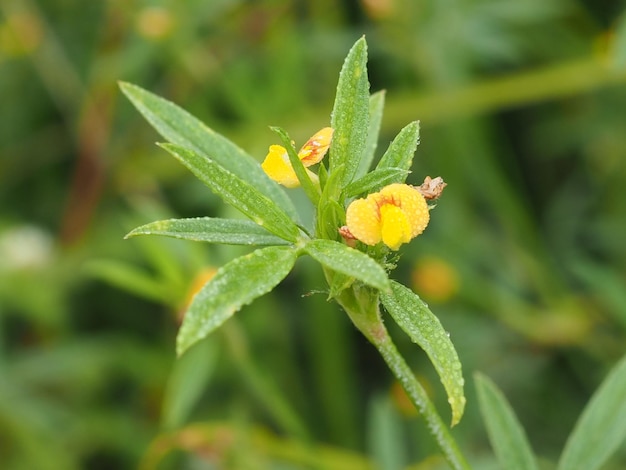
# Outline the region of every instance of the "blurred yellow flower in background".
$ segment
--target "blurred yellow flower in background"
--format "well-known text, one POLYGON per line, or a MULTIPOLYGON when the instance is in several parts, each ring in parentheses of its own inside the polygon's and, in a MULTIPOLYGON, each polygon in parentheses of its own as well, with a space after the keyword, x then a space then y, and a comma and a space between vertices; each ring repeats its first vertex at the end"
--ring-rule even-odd
POLYGON ((457 271, 446 261, 438 257, 428 256, 418 260, 412 272, 412 282, 414 290, 421 296, 429 301, 444 302, 453 297, 459 291, 459 279, 457 271))

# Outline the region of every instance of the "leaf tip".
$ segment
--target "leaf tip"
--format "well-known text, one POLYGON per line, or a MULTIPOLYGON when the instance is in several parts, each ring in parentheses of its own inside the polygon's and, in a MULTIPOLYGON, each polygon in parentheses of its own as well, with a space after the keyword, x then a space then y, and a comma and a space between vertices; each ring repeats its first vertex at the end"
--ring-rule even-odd
POLYGON ((176 356, 179 360, 183 355, 197 340, 189 340, 188 338, 184 337, 179 333, 176 342, 176 356))

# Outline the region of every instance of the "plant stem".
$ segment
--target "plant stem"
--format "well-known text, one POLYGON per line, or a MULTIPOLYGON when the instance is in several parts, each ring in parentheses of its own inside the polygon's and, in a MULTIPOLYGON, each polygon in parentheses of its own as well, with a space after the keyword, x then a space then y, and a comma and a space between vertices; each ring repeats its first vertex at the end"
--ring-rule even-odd
POLYGON ((380 313, 378 297, 378 293, 373 289, 361 286, 354 285, 339 294, 336 299, 344 309, 355 325, 378 350, 394 375, 398 379, 414 405, 420 412, 425 419, 431 434, 434 437, 450 466, 456 470, 469 470, 470 466, 462 454, 448 427, 439 415, 434 405, 404 359, 397 350, 383 323, 380 313))

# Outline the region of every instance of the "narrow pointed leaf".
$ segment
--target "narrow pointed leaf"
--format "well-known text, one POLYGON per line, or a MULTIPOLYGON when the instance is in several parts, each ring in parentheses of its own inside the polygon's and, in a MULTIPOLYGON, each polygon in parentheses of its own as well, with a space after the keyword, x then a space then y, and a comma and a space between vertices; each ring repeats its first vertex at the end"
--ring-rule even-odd
MULTIPOLYGON (((378 164, 376 169, 397 168, 408 170, 411 168, 414 154, 419 142, 419 122, 415 121, 410 123, 401 130, 392 142, 378 164)), ((394 182, 401 183, 405 181, 406 177, 402 179, 394 182)))
POLYGON ((299 237, 299 229, 291 218, 271 200, 261 193, 253 186, 227 170, 210 158, 201 155, 194 151, 172 144, 163 144, 161 145, 178 159, 218 196, 244 214, 257 224, 278 236, 294 243, 299 237))
POLYGON ((587 404, 567 441, 559 462, 558 470, 595 470, 601 468, 604 464, 626 439, 626 356, 624 356, 608 375, 587 404))
POLYGON ((297 153, 287 132, 279 127, 271 127, 271 129, 278 134, 288 154, 289 160, 294 171, 304 191, 309 199, 310 199, 316 206, 319 200, 321 191, 319 185, 316 186, 311 179, 297 153))
POLYGON ((304 246, 302 250, 324 266, 342 274, 355 278, 368 285, 383 291, 389 291, 389 280, 385 271, 378 263, 364 253, 335 241, 329 240, 318 239, 309 241, 304 246))
POLYGON ((168 141, 174 144, 191 149, 202 155, 209 156, 223 167, 243 180, 255 185, 262 194, 274 201, 293 218, 297 218, 297 213, 293 204, 284 191, 266 175, 256 160, 228 139, 210 128, 189 113, 173 103, 143 89, 133 84, 122 82, 120 86, 123 92, 133 104, 159 133, 168 141))
POLYGON ((502 468, 513 470, 538 470, 537 463, 525 433, 513 410, 503 394, 489 378, 477 372, 475 380, 481 414, 486 425, 489 439, 502 468))
POLYGON ((406 170, 398 168, 387 168, 383 169, 377 169, 350 183, 344 190, 344 197, 348 198, 363 194, 377 191, 387 185, 401 181, 404 181, 410 172, 406 170))
POLYGON ((194 298, 185 316, 177 338, 177 352, 179 356, 195 343, 204 338, 221 325, 243 306, 249 304, 255 299, 269 292, 284 279, 291 270, 298 255, 297 250, 292 247, 265 247, 257 250, 245 256, 237 258, 218 269, 217 273, 199 292, 194 298))
POLYGON ((371 95, 369 99, 369 124, 367 138, 365 146, 357 172, 355 176, 357 178, 363 176, 369 171, 375 156, 376 149, 377 149, 381 125, 385 100, 385 90, 381 90, 371 95))
POLYGON ((339 178, 340 172, 334 172, 329 175, 321 194, 318 204, 316 234, 318 238, 329 239, 338 238, 338 228, 345 224, 345 210, 341 202, 339 202, 340 198, 341 190, 339 178))
POLYGON ((391 281, 391 294, 381 293, 381 300, 385 308, 400 327, 407 333, 411 340, 420 346, 428 355, 439 376, 448 396, 448 401, 452 410, 452 426, 458 423, 462 417, 466 400, 463 391, 464 381, 460 362, 456 351, 447 333, 436 316, 430 311, 428 307, 416 294, 406 287, 394 281, 391 281))
POLYGON ((157 221, 136 228, 126 235, 126 238, 142 235, 158 235, 194 241, 238 245, 284 245, 289 243, 285 240, 274 235, 252 221, 246 220, 200 217, 201 218, 173 219, 157 221))
POLYGON ((369 84, 367 74, 367 45, 363 37, 357 41, 349 52, 344 62, 339 78, 334 106, 331 116, 331 126, 334 130, 333 141, 330 151, 330 172, 339 171, 339 166, 343 165, 340 181, 344 185, 352 181, 359 167, 361 158, 366 145, 369 122, 369 84))

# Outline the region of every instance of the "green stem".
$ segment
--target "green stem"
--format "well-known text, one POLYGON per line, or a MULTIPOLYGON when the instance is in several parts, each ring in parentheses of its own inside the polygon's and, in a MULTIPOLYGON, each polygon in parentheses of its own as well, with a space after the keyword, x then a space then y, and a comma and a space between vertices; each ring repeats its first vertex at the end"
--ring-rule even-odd
POLYGON ((366 287, 354 285, 339 294, 336 299, 344 309, 355 325, 378 350, 387 364, 427 423, 429 429, 439 446, 450 466, 456 470, 469 470, 470 466, 462 454, 448 427, 443 421, 427 394, 403 358, 397 350, 382 321, 379 307, 378 292, 366 287))

